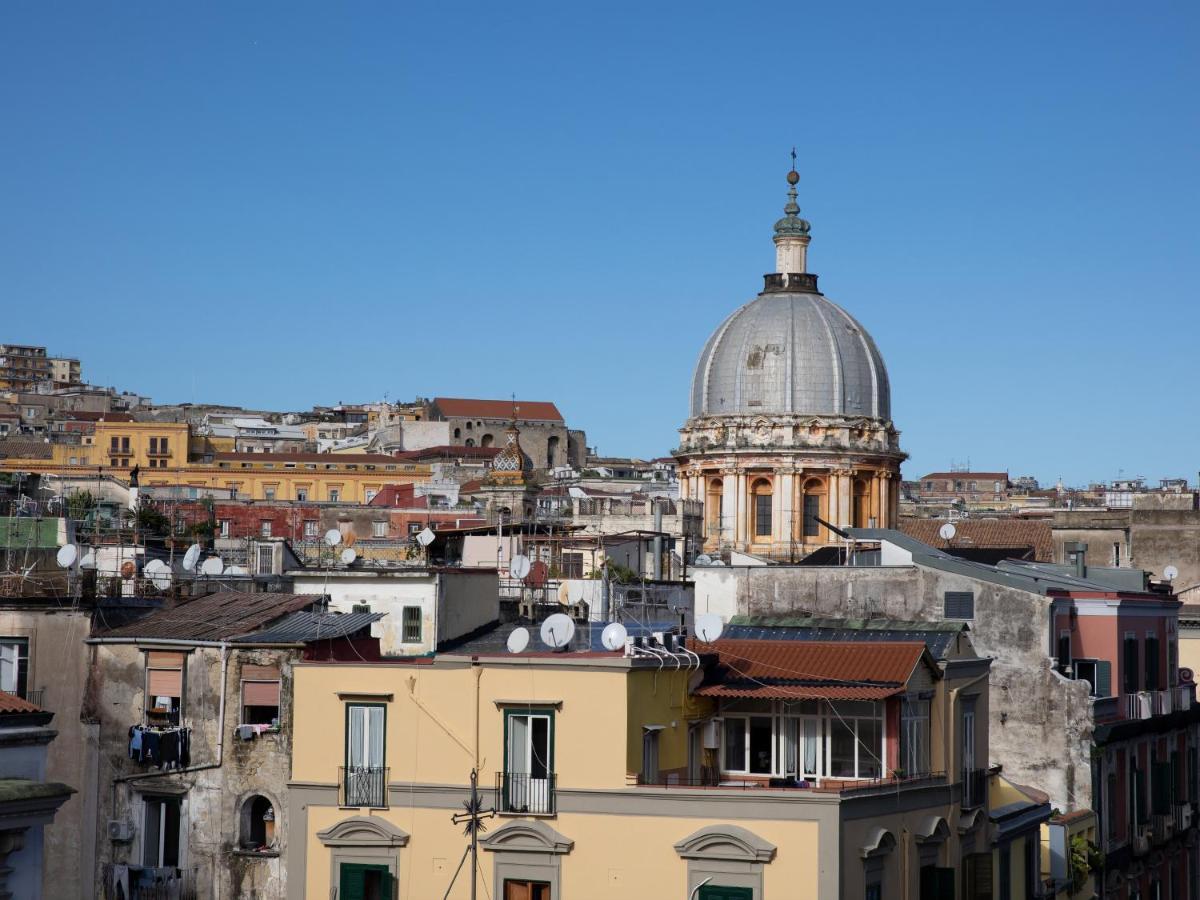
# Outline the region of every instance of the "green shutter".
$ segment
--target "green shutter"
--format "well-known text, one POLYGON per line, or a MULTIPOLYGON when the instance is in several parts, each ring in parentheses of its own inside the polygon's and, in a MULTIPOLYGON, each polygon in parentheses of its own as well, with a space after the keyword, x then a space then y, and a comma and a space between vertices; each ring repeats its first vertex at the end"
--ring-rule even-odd
POLYGON ((1096 682, 1095 693, 1096 697, 1107 697, 1112 696, 1111 683, 1111 674, 1112 666, 1110 660, 1098 660, 1096 663, 1096 682))
POLYGON ((342 863, 340 866, 339 879, 338 900, 365 900, 368 873, 377 873, 383 888, 382 897, 392 897, 392 878, 389 868, 385 865, 375 865, 352 863, 342 863))

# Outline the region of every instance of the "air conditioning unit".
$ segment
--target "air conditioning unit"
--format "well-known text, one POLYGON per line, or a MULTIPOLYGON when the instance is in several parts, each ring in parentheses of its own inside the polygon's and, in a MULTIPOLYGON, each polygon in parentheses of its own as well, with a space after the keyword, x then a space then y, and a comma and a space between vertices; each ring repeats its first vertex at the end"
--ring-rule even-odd
POLYGON ((713 750, 719 749, 721 744, 721 731, 722 723, 720 719, 711 719, 703 724, 701 737, 704 749, 713 750))
POLYGON ((116 842, 129 842, 133 840, 134 834, 134 829, 132 823, 128 821, 115 819, 108 820, 108 835, 110 840, 116 842))

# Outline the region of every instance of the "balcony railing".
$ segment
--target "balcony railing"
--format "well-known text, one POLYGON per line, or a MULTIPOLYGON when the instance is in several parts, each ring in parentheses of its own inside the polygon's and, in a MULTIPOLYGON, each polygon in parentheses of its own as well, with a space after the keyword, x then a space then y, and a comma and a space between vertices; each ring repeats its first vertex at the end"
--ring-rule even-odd
POLYGON ((1181 711, 1191 709, 1195 704, 1195 684, 1184 684, 1179 685, 1172 689, 1174 696, 1174 708, 1181 711))
POLYGON ((340 805, 344 807, 365 807, 381 809, 388 807, 388 793, 389 767, 369 767, 339 767, 340 805))
POLYGON ((1173 710, 1173 706, 1174 692, 1170 690, 1159 690, 1149 692, 1151 701, 1152 715, 1165 715, 1170 714, 1173 710))
POLYGON ((1167 842, 1175 834, 1175 820, 1173 814, 1153 814, 1150 819, 1151 840, 1155 844, 1161 844, 1167 842))
POLYGON ((499 812, 534 815, 554 815, 556 811, 556 773, 548 773, 544 775, 532 775, 528 773, 506 772, 497 772, 496 787, 497 794, 496 805, 499 812))
POLYGON ((1130 719, 1149 719, 1153 713, 1153 706, 1149 692, 1139 692, 1125 695, 1125 718, 1130 719))
POLYGON ((972 769, 963 772, 961 804, 961 809, 973 809, 985 805, 987 800, 987 777, 988 773, 986 769, 972 769))
POLYGON ((22 694, 16 691, 4 691, 2 692, 19 697, 40 708, 42 707, 43 699, 44 689, 31 689, 26 691, 22 694))
POLYGON ((1189 802, 1176 802, 1173 807, 1174 826, 1176 834, 1180 834, 1192 827, 1194 819, 1193 805, 1189 802))
POLYGON ((105 864, 103 870, 103 895, 106 900, 197 900, 198 868, 122 866, 105 864))

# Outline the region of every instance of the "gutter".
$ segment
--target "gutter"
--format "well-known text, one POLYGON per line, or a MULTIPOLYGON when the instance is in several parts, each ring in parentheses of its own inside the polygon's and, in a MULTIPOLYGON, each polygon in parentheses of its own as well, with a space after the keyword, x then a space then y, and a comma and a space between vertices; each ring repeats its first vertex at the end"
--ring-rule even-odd
POLYGON ((206 641, 181 639, 121 637, 110 638, 95 637, 84 640, 86 644, 104 645, 102 644, 125 645, 131 644, 182 648, 191 647, 218 648, 226 650, 232 647, 279 649, 288 649, 301 648, 307 645, 303 642, 257 643, 239 641, 236 645, 226 641, 206 641))

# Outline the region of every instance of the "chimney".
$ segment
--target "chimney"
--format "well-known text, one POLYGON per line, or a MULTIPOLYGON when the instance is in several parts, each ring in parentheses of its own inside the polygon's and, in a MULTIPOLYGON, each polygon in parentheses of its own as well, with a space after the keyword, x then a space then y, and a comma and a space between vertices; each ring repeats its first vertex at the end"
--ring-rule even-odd
POLYGON ((1081 579, 1086 578, 1087 572, 1086 559, 1087 545, 1085 542, 1073 541, 1064 542, 1064 552, 1068 563, 1074 564, 1074 572, 1075 576, 1081 579))

